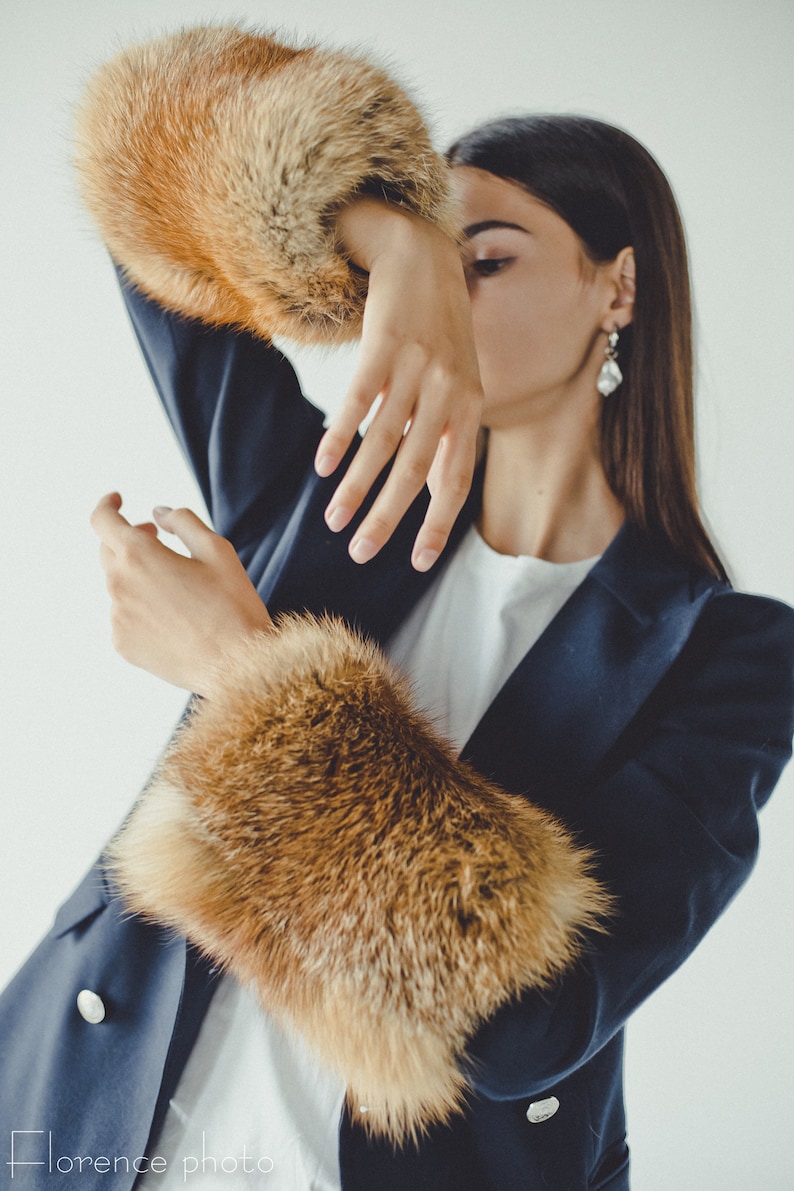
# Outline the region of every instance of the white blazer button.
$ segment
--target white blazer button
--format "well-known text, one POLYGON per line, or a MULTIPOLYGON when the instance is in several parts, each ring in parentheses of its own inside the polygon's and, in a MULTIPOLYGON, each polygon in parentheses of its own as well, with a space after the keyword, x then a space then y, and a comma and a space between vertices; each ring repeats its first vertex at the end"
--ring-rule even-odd
POLYGON ((530 1104, 526 1114, 527 1118, 530 1123, 540 1123, 546 1121, 556 1113, 560 1106, 560 1102, 554 1095, 545 1099, 530 1104))
POLYGON ((98 1024, 102 1022, 106 1015, 105 1005, 100 996, 91 990, 83 989, 77 995, 77 1005, 78 1011, 85 1021, 91 1024, 98 1024))

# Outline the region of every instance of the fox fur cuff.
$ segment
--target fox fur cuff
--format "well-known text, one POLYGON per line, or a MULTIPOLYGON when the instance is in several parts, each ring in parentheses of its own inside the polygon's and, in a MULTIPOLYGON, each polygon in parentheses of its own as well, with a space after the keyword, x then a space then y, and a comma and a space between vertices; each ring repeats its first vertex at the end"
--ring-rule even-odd
POLYGON ((584 931, 598 926, 609 900, 588 871, 588 857, 547 813, 495 787, 455 757, 415 709, 404 681, 379 651, 337 621, 292 616, 281 621, 277 632, 250 639, 230 658, 211 701, 201 702, 179 732, 157 775, 112 846, 109 859, 121 892, 132 910, 179 930, 242 981, 252 985, 266 1010, 302 1037, 347 1082, 350 1110, 367 1129, 399 1142, 448 1117, 466 1098, 460 1064, 468 1037, 481 1021, 522 990, 544 987, 576 958, 584 931))
POLYGON ((130 47, 102 67, 90 81, 77 113, 76 158, 83 196, 112 255, 138 287, 165 307, 212 324, 232 324, 269 338, 277 333, 302 342, 337 343, 358 335, 367 279, 357 276, 337 247, 332 215, 358 192, 382 193, 430 219, 454 236, 457 230, 448 189, 447 166, 432 147, 426 127, 412 101, 382 70, 351 54, 293 47, 235 27, 199 27, 130 47))

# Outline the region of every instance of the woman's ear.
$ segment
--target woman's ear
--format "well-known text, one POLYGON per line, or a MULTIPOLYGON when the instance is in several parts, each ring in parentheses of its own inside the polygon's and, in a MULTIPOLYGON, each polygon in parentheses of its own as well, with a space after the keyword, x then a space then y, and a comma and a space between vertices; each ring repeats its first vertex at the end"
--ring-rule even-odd
POLYGON ((625 247, 608 267, 614 295, 608 315, 602 328, 607 331, 622 328, 632 323, 636 288, 636 269, 633 248, 625 247))

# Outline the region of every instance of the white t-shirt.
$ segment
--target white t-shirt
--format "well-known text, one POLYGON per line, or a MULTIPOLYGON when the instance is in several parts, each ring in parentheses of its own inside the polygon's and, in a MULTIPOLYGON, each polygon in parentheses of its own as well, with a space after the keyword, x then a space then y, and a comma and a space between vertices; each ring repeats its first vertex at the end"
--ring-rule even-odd
MULTIPOLYGON (((225 976, 214 996, 169 1107, 164 1126, 153 1152, 166 1160, 166 1172, 143 1175, 140 1191, 175 1191, 188 1187, 237 1191, 340 1191, 337 1132, 346 1089, 336 1075, 320 1064, 296 1036, 286 1034, 260 1008, 251 992, 225 976)), ((418 703, 432 718, 438 731, 460 750, 505 681, 595 563, 594 558, 561 565, 528 556, 504 556, 489 548, 473 526, 440 576, 388 643, 385 651, 412 678, 418 703)))
POLYGON ((163 1128, 150 1156, 160 1156, 168 1163, 164 1172, 145 1174, 135 1191, 174 1191, 191 1187, 211 1191, 339 1191, 338 1130, 346 1088, 335 1074, 324 1069, 296 1035, 288 1035, 261 1009, 252 993, 229 976, 221 978, 167 1112, 163 1128))
POLYGON ((460 751, 505 681, 597 561, 595 557, 562 565, 531 556, 508 556, 492 550, 472 526, 440 578, 423 597, 387 645, 389 656, 411 677, 418 702, 431 717, 438 731, 460 751))

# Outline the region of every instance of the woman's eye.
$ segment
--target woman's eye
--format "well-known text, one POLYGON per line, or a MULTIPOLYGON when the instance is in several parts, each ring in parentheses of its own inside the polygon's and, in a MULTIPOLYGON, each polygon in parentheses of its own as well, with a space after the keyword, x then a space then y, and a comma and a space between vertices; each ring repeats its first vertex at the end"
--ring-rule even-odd
POLYGON ((494 275, 498 273, 515 258, 506 257, 504 258, 485 258, 472 261, 469 266, 470 270, 479 276, 485 277, 494 275))

